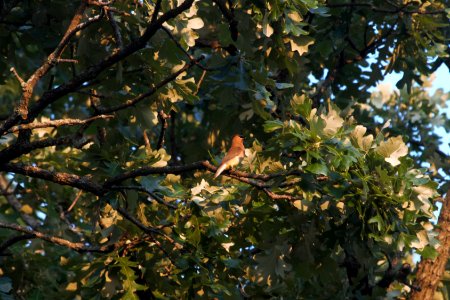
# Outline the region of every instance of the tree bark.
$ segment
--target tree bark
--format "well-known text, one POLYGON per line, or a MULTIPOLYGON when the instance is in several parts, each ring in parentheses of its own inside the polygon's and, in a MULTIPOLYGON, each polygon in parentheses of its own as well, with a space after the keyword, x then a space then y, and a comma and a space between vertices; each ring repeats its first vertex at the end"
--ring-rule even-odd
POLYGON ((432 299, 436 289, 445 271, 445 267, 449 257, 450 241, 450 190, 448 190, 442 207, 438 223, 439 229, 439 234, 438 238, 441 244, 438 249, 438 257, 434 260, 428 259, 422 260, 418 266, 418 272, 417 270, 415 285, 422 289, 419 291, 413 291, 410 296, 410 300, 425 300, 432 299))

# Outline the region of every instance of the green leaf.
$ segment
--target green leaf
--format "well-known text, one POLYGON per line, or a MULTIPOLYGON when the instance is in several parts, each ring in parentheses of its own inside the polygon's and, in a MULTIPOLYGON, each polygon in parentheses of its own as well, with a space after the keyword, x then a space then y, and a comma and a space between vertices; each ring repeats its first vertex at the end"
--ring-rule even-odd
POLYGON ((403 141, 401 135, 396 137, 389 138, 386 142, 382 141, 379 146, 374 150, 384 157, 386 161, 392 165, 392 166, 396 166, 400 164, 399 158, 400 158, 408 154, 408 148, 403 141))
POLYGON ((371 224, 376 223, 377 225, 377 229, 378 231, 382 231, 384 229, 385 225, 382 217, 380 216, 382 215, 377 214, 377 215, 373 217, 368 220, 368 224, 371 224))
POLYGON ((328 175, 329 171, 326 165, 321 163, 313 163, 315 164, 308 165, 306 168, 306 170, 314 174, 321 175, 328 175))
POLYGON ((298 37, 293 37, 290 41, 291 51, 297 51, 300 56, 307 52, 308 52, 309 45, 310 46, 315 43, 315 39, 307 36, 302 36, 298 37))
POLYGON ((271 121, 266 121, 263 126, 264 127, 264 131, 268 133, 278 130, 283 128, 283 122, 282 122, 278 120, 273 120, 271 121))

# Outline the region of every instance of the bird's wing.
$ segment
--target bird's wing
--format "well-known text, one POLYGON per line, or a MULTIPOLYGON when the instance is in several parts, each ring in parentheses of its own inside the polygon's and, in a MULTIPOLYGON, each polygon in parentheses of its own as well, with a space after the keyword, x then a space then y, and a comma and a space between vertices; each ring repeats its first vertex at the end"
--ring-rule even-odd
POLYGON ((221 164, 223 164, 238 156, 239 157, 243 157, 244 152, 243 149, 236 147, 231 147, 228 152, 222 160, 221 164))

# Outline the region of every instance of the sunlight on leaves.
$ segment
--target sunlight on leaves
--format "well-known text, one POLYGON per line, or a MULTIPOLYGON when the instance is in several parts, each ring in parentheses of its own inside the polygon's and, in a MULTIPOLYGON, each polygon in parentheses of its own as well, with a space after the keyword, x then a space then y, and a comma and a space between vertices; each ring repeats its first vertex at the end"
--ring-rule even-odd
POLYGON ((396 166, 400 164, 399 158, 403 157, 408 154, 408 148, 404 142, 401 136, 399 136, 390 138, 386 141, 382 141, 378 147, 376 148, 376 152, 383 156, 386 162, 390 163, 392 166, 396 166))

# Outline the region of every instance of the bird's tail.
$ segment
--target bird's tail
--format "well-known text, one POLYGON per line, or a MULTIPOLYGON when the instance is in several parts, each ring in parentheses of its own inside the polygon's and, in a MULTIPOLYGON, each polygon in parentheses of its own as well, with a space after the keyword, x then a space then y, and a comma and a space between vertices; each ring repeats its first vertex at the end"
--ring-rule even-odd
POLYGON ((221 164, 217 170, 214 176, 214 178, 216 178, 226 169, 227 165, 225 164, 221 164))

